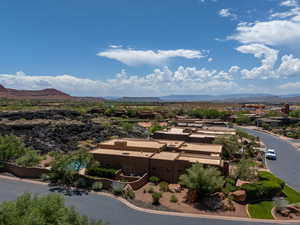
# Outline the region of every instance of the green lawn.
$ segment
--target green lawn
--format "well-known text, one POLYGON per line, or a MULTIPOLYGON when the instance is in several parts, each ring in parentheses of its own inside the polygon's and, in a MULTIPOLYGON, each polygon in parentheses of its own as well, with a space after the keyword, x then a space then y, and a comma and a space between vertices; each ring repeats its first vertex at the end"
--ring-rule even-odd
MULTIPOLYGON (((273 217, 271 213, 271 211, 273 207, 273 202, 271 201, 262 201, 254 204, 250 204, 248 209, 249 209, 250 216, 253 218, 264 219, 273 219, 273 217)), ((300 202, 300 193, 295 190, 292 188, 286 185, 283 191, 286 196, 288 197, 284 198, 290 203, 296 203, 300 202)))
POLYGON ((292 188, 286 185, 284 188, 283 193, 284 191, 284 194, 288 197, 284 198, 290 203, 296 203, 300 202, 300 193, 295 190, 292 188))
POLYGON ((271 213, 272 207, 273 209, 273 202, 271 201, 263 201, 253 204, 249 204, 248 209, 248 210, 250 214, 251 218, 266 219, 274 219, 271 213))

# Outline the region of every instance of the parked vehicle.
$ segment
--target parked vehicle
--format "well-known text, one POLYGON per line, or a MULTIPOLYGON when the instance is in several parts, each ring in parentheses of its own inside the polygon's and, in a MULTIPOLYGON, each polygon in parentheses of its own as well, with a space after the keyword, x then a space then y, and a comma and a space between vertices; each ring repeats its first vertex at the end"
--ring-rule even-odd
POLYGON ((273 149, 268 149, 266 153, 266 159, 275 160, 277 159, 277 155, 275 150, 273 149))

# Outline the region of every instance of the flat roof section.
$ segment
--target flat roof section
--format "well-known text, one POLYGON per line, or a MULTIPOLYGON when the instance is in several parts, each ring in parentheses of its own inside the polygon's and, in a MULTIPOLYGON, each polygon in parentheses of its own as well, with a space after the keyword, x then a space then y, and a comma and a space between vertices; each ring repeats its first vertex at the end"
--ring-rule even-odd
POLYGON ((115 143, 118 142, 126 142, 126 146, 129 147, 146 148, 154 148, 158 149, 162 148, 167 144, 157 142, 157 141, 152 140, 136 139, 115 139, 106 141, 100 143, 100 145, 105 146, 115 146, 115 143))
POLYGON ((222 151, 222 145, 214 144, 200 144, 188 143, 184 143, 179 149, 179 150, 184 151, 195 151, 195 153, 198 152, 204 152, 215 153, 219 153, 219 155, 222 151))
POLYGON ((173 161, 179 157, 180 155, 180 153, 166 152, 159 152, 161 153, 157 153, 152 156, 152 159, 164 160, 168 160, 173 161))
POLYGON ((179 160, 186 161, 193 163, 199 163, 208 165, 221 166, 222 164, 222 160, 220 159, 212 159, 202 158, 198 158, 185 156, 181 156, 177 159, 179 160))
POLYGON ((166 144, 168 146, 166 147, 171 147, 178 148, 184 144, 184 141, 171 140, 167 140, 166 138, 166 140, 162 139, 154 139, 160 143, 166 144))
POLYGON ((93 154, 106 155, 123 156, 137 157, 142 158, 148 158, 152 157, 155 153, 143 152, 133 151, 129 151, 113 149, 97 149, 89 152, 93 154))
POLYGON ((196 134, 191 134, 190 137, 193 138, 215 138, 216 136, 217 135, 213 135, 209 134, 211 135, 207 134, 198 134, 194 133, 196 134))

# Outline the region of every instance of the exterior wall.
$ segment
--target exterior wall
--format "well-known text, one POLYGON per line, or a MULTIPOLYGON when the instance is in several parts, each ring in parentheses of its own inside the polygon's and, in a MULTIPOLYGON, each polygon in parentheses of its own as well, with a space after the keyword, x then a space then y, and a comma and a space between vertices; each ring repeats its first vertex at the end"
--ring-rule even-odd
POLYGON ((130 174, 141 175, 147 173, 149 170, 149 158, 138 157, 126 156, 112 155, 94 154, 94 159, 100 162, 101 165, 105 167, 110 167, 118 169, 122 169, 122 170, 125 174, 132 175, 130 174))
POLYGON ((188 139, 188 135, 182 134, 173 134, 163 133, 157 132, 152 135, 152 138, 157 139, 163 139, 172 140, 183 141, 187 141, 188 139))
POLYGON ((214 139, 215 141, 215 137, 189 137, 188 141, 190 142, 197 143, 206 143, 210 144, 213 143, 214 139))
POLYGON ((174 161, 169 160, 165 160, 151 159, 150 162, 150 171, 149 171, 151 176, 155 176, 161 179, 170 183, 175 183, 176 179, 174 172, 175 168, 175 164, 174 161))
POLYGON ((25 178, 40 178, 42 174, 48 173, 49 171, 48 169, 44 168, 30 168, 18 166, 10 163, 5 163, 7 162, 1 164, 5 165, 1 169, 1 171, 10 173, 18 177, 25 178))

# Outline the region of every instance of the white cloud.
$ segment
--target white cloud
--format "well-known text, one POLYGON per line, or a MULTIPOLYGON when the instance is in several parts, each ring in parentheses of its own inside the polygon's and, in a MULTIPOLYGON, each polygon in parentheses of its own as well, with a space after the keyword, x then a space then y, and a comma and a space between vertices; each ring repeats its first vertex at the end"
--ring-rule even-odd
POLYGON ((180 57, 190 59, 199 59, 205 57, 202 52, 203 51, 197 50, 182 49, 172 50, 160 50, 156 51, 150 50, 140 50, 120 48, 118 46, 114 46, 114 48, 110 48, 102 52, 100 52, 96 55, 119 61, 127 65, 133 66, 138 65, 146 64, 155 65, 160 65, 165 63, 168 59, 176 57, 180 57))
POLYGON ((211 56, 209 59, 208 57, 208 62, 212 62, 213 60, 213 58, 211 56))
POLYGON ((26 75, 24 72, 22 76, 15 74, 0 74, 0 83, 6 87, 20 89, 32 89, 34 90, 48 88, 55 88, 70 94, 80 96, 105 96, 110 95, 133 96, 156 96, 174 93, 180 94, 195 93, 211 93, 212 90, 216 93, 229 92, 238 85, 233 80, 232 75, 227 71, 208 70, 204 68, 200 69, 193 67, 184 67, 180 66, 174 72, 167 67, 163 67, 162 69, 155 69, 152 73, 142 76, 132 75, 128 75, 124 70, 117 74, 114 78, 105 80, 94 80, 75 77, 71 75, 39 76, 26 75))
POLYGON ((283 90, 287 90, 289 94, 290 93, 291 93, 295 91, 295 92, 299 93, 300 87, 300 82, 290 82, 283 84, 278 87, 283 90))
POLYGON ((252 54, 257 58, 262 59, 261 62, 261 66, 252 68, 251 70, 245 69, 242 70, 241 73, 244 79, 252 79, 257 78, 266 79, 273 76, 271 72, 277 60, 278 55, 278 51, 261 44, 253 44, 249 45, 244 45, 237 48, 237 52, 238 51, 245 54, 252 54))
POLYGON ((289 7, 294 7, 298 6, 298 4, 296 0, 286 0, 280 3, 282 4, 279 5, 289 7))
POLYGON ((294 17, 291 20, 274 20, 262 22, 248 23, 241 23, 237 26, 236 30, 236 34, 233 35, 227 38, 231 39, 239 41, 239 42, 248 44, 251 43, 257 43, 271 45, 280 45, 287 44, 291 42, 300 41, 300 21, 296 21, 294 17))
POLYGON ((237 15, 231 12, 230 9, 224 9, 226 8, 222 9, 218 12, 219 16, 224 17, 228 17, 234 20, 237 19, 237 15))

